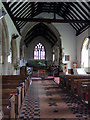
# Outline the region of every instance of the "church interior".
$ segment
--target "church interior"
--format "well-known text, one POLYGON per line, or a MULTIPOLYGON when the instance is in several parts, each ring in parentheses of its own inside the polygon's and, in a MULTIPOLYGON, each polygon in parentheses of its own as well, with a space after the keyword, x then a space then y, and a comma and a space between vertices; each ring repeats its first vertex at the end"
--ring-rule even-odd
POLYGON ((90 119, 90 0, 79 0, 70 1, 68 0, 56 2, 51 1, 49 2, 43 2, 35 1, 31 2, 27 0, 8 0, 2 1, 0 0, 0 119, 5 120, 19 119, 34 120, 75 120, 83 120, 90 119))

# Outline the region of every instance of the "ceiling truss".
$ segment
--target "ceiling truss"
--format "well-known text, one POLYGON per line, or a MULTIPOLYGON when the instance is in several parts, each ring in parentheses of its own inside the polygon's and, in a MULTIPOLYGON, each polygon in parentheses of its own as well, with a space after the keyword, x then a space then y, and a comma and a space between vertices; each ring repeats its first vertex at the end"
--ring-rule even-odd
MULTIPOLYGON (((50 23, 54 22, 59 23, 68 23, 74 28, 76 32, 76 36, 77 36, 83 32, 90 27, 90 13, 89 15, 90 9, 90 2, 17 2, 13 1, 15 2, 3 2, 3 6, 4 5, 6 9, 17 29, 20 34, 21 29, 29 22, 45 22, 50 23), (36 18, 36 16, 44 12, 47 13, 53 13, 53 18, 46 18, 48 19, 42 18, 36 18), (61 19, 57 18, 56 15, 57 15, 63 18, 61 19)), ((55 36, 54 35, 48 28, 42 24, 37 25, 40 27, 41 27, 39 31, 38 27, 34 28, 28 33, 24 41, 27 46, 28 44, 35 36, 39 36, 39 35, 44 37, 45 38, 49 41, 51 45, 55 44, 56 40, 55 36), (49 30, 48 32, 45 31, 49 30), (52 37, 51 35, 52 33, 52 37)))

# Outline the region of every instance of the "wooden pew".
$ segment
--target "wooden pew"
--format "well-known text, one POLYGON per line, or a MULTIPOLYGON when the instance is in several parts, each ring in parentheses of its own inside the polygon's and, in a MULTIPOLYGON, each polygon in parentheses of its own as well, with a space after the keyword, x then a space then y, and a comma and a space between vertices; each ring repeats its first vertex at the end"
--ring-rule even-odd
POLYGON ((6 84, 15 82, 16 83, 25 82, 25 94, 27 90, 29 85, 29 80, 27 81, 26 79, 26 81, 24 80, 28 77, 27 76, 21 75, 3 75, 2 78, 2 83, 8 83, 6 84))
POLYGON ((76 86, 78 89, 77 93, 77 97, 78 99, 83 101, 83 92, 88 92, 88 107, 90 110, 90 75, 64 75, 60 76, 60 77, 62 81, 62 85, 64 88, 64 84, 66 88, 70 91, 71 91, 72 95, 75 95, 75 90, 76 86), (82 86, 83 84, 84 86, 85 87, 82 86), (69 79, 71 80, 68 80, 69 79))
POLYGON ((78 91, 77 95, 78 93, 78 98, 83 102, 88 105, 89 110, 90 108, 90 90, 89 92, 90 88, 90 81, 85 82, 87 81, 83 82, 84 81, 79 81, 77 87, 78 87, 78 91), (86 100, 85 98, 86 96, 86 100), (87 93, 87 94, 86 95, 86 93, 87 93))
POLYGON ((88 107, 90 110, 90 86, 88 86, 88 107))
POLYGON ((90 80, 90 79, 73 79, 71 82, 71 93, 74 94, 75 87, 78 83, 79 82, 89 82, 90 80))
POLYGON ((21 80, 19 79, 24 80, 25 80, 26 76, 22 75, 2 75, 2 81, 5 80, 16 80, 14 79, 21 80))
MULTIPOLYGON (((68 74, 70 75, 60 75, 60 85, 62 82, 62 87, 67 87, 68 89, 68 85, 70 89, 69 83, 72 82, 73 82, 74 79, 90 79, 90 75, 74 75, 68 74)), ((73 83, 72 84, 73 86, 73 83)))
MULTIPOLYGON (((7 103, 11 102, 12 97, 11 99, 11 97, 13 96, 17 99, 15 99, 16 100, 16 104, 18 105, 17 111, 18 113, 20 108, 21 102, 20 103, 21 99, 20 101, 21 97, 20 99, 21 95, 21 92, 20 94, 21 91, 17 94, 17 89, 15 88, 11 89, 2 89, 2 108, 5 116, 4 117, 7 115, 6 111, 5 113, 6 109, 8 112, 9 114, 10 112, 9 111, 12 109, 16 110, 15 109, 11 107, 13 107, 11 104, 11 106, 7 103), (19 101, 17 104, 17 100, 19 101), (8 107, 9 109, 6 108, 8 107), (7 91, 7 92, 6 93, 6 91, 7 91)), ((8 114, 8 117, 10 118, 11 115, 8 114)), ((15 113, 16 112, 12 113, 15 114, 15 113)), ((14 105, 15 105, 15 104, 14 103, 14 105)))
POLYGON ((22 100, 24 99, 26 91, 27 91, 30 81, 30 79, 28 76, 28 80, 24 80, 27 78, 25 76, 15 75, 6 75, 4 76, 3 74, 2 79, 2 102, 3 110, 5 114, 4 117, 6 116, 8 119, 8 117, 11 118, 15 117, 15 113, 14 113, 13 113, 13 117, 11 114, 13 110, 13 112, 15 111, 15 105, 17 101, 18 103, 18 109, 17 111, 19 112, 21 105, 21 96, 22 96, 22 100), (9 109, 7 109, 8 103, 9 100, 11 104, 12 103, 13 103, 9 109), (22 95, 21 94, 21 87, 18 86, 22 86, 22 95), (18 98, 18 101, 15 99, 18 98), (18 90, 18 94, 17 92, 18 90), (17 87, 19 88, 16 88, 17 87))
MULTIPOLYGON (((25 86, 23 81, 25 80, 25 77, 21 76, 13 75, 15 76, 11 75, 9 76, 8 75, 2 76, 2 104, 4 112, 6 109, 8 112, 7 111, 8 114, 5 115, 7 116, 9 113, 9 110, 7 110, 8 102, 8 100, 13 101, 14 101, 15 95, 12 94, 17 94, 17 89, 16 88, 17 86, 21 86, 21 84, 19 83, 23 82, 22 85, 22 101, 24 97, 24 90, 25 92, 24 87, 25 86), (10 99, 9 99, 11 95, 12 96, 14 96, 10 99)), ((20 101, 21 97, 21 93, 19 92, 21 92, 19 88, 18 99, 18 111, 19 111, 21 104, 21 99, 20 101)), ((12 106, 9 108, 12 109, 11 107, 14 107, 12 106)), ((12 115, 11 117, 13 118, 12 115)))

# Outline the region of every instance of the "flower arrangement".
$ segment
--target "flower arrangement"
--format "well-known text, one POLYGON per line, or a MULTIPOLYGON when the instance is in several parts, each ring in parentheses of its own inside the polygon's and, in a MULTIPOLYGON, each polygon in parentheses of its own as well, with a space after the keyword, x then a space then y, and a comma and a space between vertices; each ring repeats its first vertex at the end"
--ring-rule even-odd
POLYGON ((59 64, 60 68, 60 72, 61 71, 65 70, 65 67, 63 63, 61 61, 59 64))

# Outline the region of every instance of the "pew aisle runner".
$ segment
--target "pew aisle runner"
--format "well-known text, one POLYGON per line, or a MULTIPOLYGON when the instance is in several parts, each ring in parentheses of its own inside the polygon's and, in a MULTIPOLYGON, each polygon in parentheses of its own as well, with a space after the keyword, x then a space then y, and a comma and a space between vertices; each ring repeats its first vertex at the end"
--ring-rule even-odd
POLYGON ((60 120, 74 120, 73 118, 78 118, 76 119, 75 120, 83 120, 90 119, 90 117, 88 113, 88 109, 81 103, 74 98, 67 94, 66 93, 65 91, 58 87, 58 85, 52 80, 45 80, 41 81, 33 81, 31 85, 29 86, 27 94, 24 102, 23 103, 19 116, 19 118, 24 119, 37 118, 36 120, 40 118, 43 120, 45 118, 52 120, 59 120, 60 117, 60 120))

